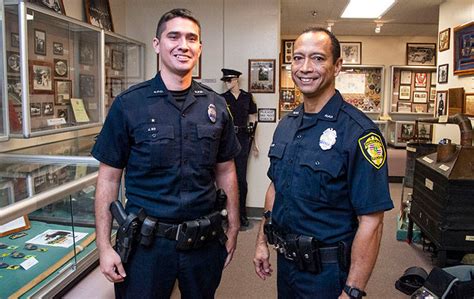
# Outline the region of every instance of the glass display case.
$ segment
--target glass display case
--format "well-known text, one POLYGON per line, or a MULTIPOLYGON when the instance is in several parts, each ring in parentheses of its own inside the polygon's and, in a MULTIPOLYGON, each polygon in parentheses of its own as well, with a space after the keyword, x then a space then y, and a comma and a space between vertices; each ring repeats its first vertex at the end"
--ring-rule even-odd
POLYGON ((388 144, 397 147, 406 147, 407 142, 411 140, 415 137, 415 121, 389 121, 387 130, 388 136, 388 141, 387 139, 388 144))
POLYGON ((390 115, 395 116, 398 114, 411 115, 414 119, 421 116, 424 117, 433 115, 435 110, 436 90, 436 67, 412 66, 391 66, 391 107, 390 115))
POLYGON ((4 9, 3 0, 0 0, 0 142, 8 139, 9 131, 9 127, 7 126, 8 120, 8 109, 6 91, 6 79, 5 75, 6 71, 5 54, 5 37, 4 14, 4 9))
POLYGON ((95 27, 30 3, 21 1, 17 4, 5 4, 6 48, 8 96, 8 106, 11 111, 9 121, 11 137, 30 137, 101 125, 103 82, 101 56, 101 30, 95 27))

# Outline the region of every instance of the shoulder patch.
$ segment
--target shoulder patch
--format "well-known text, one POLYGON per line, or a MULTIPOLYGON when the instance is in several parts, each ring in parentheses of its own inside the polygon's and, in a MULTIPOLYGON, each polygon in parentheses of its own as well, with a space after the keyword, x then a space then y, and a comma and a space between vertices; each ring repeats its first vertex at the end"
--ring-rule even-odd
POLYGON ((379 169, 384 165, 386 158, 386 150, 381 137, 378 134, 371 132, 360 138, 358 141, 360 149, 366 160, 376 168, 379 169))

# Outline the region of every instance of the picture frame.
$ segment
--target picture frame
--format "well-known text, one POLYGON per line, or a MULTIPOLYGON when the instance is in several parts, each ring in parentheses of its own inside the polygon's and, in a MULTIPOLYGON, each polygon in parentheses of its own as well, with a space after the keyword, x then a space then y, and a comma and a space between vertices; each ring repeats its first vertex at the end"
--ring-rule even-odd
POLYGON ((41 103, 30 103, 30 117, 36 117, 41 116, 41 103))
POLYGON ((193 69, 192 74, 192 78, 195 79, 201 79, 201 59, 202 55, 201 55, 198 60, 196 64, 193 69))
POLYGON ((39 55, 46 56, 46 51, 47 47, 46 40, 46 32, 42 30, 36 29, 34 29, 34 52, 39 55))
POLYGON ((295 102, 296 95, 295 94, 295 89, 281 89, 280 92, 280 102, 293 103, 295 102))
POLYGON ((56 105, 65 105, 70 104, 70 100, 72 97, 72 81, 70 80, 55 80, 55 97, 54 101, 56 105))
POLYGON ((248 74, 249 72, 248 80, 249 92, 254 93, 275 93, 275 59, 249 59, 248 64, 248 74))
POLYGON ((432 125, 430 124, 419 122, 418 124, 418 128, 417 132, 418 136, 418 139, 429 140, 431 140, 432 132, 432 125))
POLYGON ((120 94, 123 90, 123 80, 119 78, 110 78, 110 90, 112 98, 114 98, 120 94))
POLYGON ((109 31, 114 32, 113 21, 110 8, 109 0, 85 0, 85 6, 86 18, 89 24, 97 26, 105 30, 109 31))
POLYGON ((397 112, 404 113, 411 113, 412 107, 412 103, 410 102, 400 102, 400 100, 397 104, 397 112))
POLYGON ((18 52, 10 51, 6 51, 7 63, 7 72, 12 73, 19 73, 20 71, 20 55, 18 52))
POLYGON ((437 87, 434 86, 430 87, 430 94, 429 101, 434 102, 436 99, 436 88, 437 87))
POLYGON ((42 105, 42 115, 45 116, 54 115, 54 107, 53 102, 44 102, 40 105, 42 105))
POLYGON ((80 40, 79 45, 79 63, 83 65, 94 65, 95 57, 94 48, 92 43, 88 41, 82 40, 80 40))
POLYGON ((463 86, 458 88, 449 88, 448 91, 448 97, 449 101, 448 110, 448 115, 454 115, 458 113, 462 113, 462 111, 464 111, 463 107, 465 98, 464 95, 464 90, 463 86))
POLYGON ((465 93, 464 98, 463 113, 467 116, 474 117, 474 93, 465 93))
POLYGON ((414 86, 417 87, 426 87, 427 85, 427 73, 425 73, 417 72, 416 74, 415 72, 414 81, 415 81, 414 86))
POLYGON ((293 59, 294 44, 295 40, 283 40, 283 58, 282 60, 284 64, 291 64, 293 59))
POLYGON ((360 65, 361 63, 362 42, 340 42, 341 52, 341 56, 343 59, 343 64, 346 65, 360 65))
POLYGON ((64 48, 63 43, 57 42, 53 42, 53 53, 54 55, 63 56, 64 54, 64 48))
POLYGON ((8 99, 13 105, 14 106, 21 106, 22 103, 21 98, 21 92, 22 90, 21 81, 20 77, 14 76, 8 76, 7 79, 7 85, 8 99))
POLYGON ((448 28, 439 32, 439 39, 438 43, 439 47, 439 52, 442 52, 448 50, 450 46, 450 28, 448 28))
POLYGON ((438 83, 441 84, 447 83, 448 81, 449 64, 443 64, 438 66, 438 70, 437 74, 438 78, 438 83))
POLYGON ((54 73, 55 77, 67 78, 68 76, 68 61, 63 59, 54 59, 54 73))
POLYGON ((426 113, 427 111, 427 104, 413 104, 412 107, 412 112, 417 113, 426 113))
POLYGON ((400 73, 400 84, 406 84, 411 85, 412 81, 412 72, 408 70, 409 71, 402 70, 400 73))
POLYGON ((432 66, 436 66, 436 43, 407 43, 406 50, 406 64, 411 65, 432 66))
POLYGON ((430 73, 430 78, 431 86, 435 86, 437 81, 437 78, 436 71, 430 73))
POLYGON ((19 48, 20 41, 19 40, 19 34, 15 32, 11 32, 10 44, 12 48, 19 48))
POLYGON ((124 70, 125 62, 125 57, 123 52, 118 50, 112 50, 112 57, 111 63, 112 63, 111 67, 113 70, 122 71, 124 70))
POLYGON ((31 61, 30 59, 29 64, 30 88, 30 93, 39 94, 54 94, 53 77, 53 68, 52 64, 47 62, 41 61, 31 61))
POLYGON ((55 115, 59 118, 64 118, 66 123, 67 121, 68 123, 69 110, 66 106, 66 108, 61 108, 57 109, 57 114, 55 115))
POLYGON ((66 15, 64 7, 63 0, 28 0, 28 2, 30 2, 40 6, 45 7, 58 13, 64 15, 66 15))
POLYGON ((274 108, 258 108, 258 122, 265 123, 272 123, 276 122, 276 109, 274 108))
POLYGON ((112 54, 111 55, 112 50, 110 45, 106 44, 104 46, 104 54, 105 66, 111 66, 112 54))
POLYGON ((428 92, 424 91, 414 91, 413 94, 413 103, 427 103, 428 96, 428 92))
POLYGON ((411 98, 411 86, 409 85, 400 85, 399 91, 399 95, 398 99, 401 100, 410 100, 411 98))
POLYGON ((79 85, 80 97, 84 98, 88 98, 96 96, 95 95, 95 77, 92 75, 80 74, 79 77, 79 85))
POLYGON ((454 50, 453 48, 454 62, 453 71, 454 75, 470 75, 474 74, 474 48, 471 41, 474 29, 474 21, 455 27, 453 30, 454 50))
POLYGON ((448 94, 447 90, 443 91, 437 91, 436 103, 435 108, 435 117, 446 115, 447 108, 448 94))
POLYGON ((402 123, 400 126, 400 138, 403 140, 409 140, 413 138, 415 133, 415 124, 413 123, 402 123))
POLYGON ((31 226, 28 217, 24 215, 5 224, 1 225, 0 226, 0 237, 2 237, 18 232, 29 229, 31 226))
POLYGON ((427 112, 431 114, 434 114, 435 110, 436 101, 430 101, 428 104, 428 110, 427 112))

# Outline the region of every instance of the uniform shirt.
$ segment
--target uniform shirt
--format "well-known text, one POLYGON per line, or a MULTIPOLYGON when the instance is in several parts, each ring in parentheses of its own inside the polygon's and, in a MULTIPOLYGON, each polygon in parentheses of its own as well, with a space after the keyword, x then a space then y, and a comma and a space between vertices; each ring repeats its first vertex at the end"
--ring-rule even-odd
POLYGON ((102 130, 92 151, 92 155, 99 161, 115 168, 125 169, 125 184, 128 210, 136 212, 140 208, 144 208, 147 214, 156 217, 162 221, 176 223, 187 220, 195 219, 211 212, 215 201, 215 164, 233 159, 238 153, 240 148, 224 99, 208 88, 194 81, 182 106, 175 100, 165 86, 159 73, 155 78, 132 87, 117 97, 113 103, 102 130))
POLYGON ((301 105, 280 121, 273 138, 269 153, 271 164, 267 174, 274 184, 276 193, 272 214, 273 222, 288 232, 312 236, 327 244, 343 241, 351 243, 358 227, 357 216, 394 208, 389 193, 385 144, 376 125, 359 110, 344 101, 338 90, 335 94, 319 113, 304 116, 303 105, 301 105))
POLYGON ((249 114, 253 114, 257 113, 257 107, 253 99, 252 94, 241 89, 237 100, 230 90, 229 90, 221 95, 225 98, 225 99, 230 110, 232 114, 234 125, 240 127, 247 126, 248 122, 248 118, 249 114))

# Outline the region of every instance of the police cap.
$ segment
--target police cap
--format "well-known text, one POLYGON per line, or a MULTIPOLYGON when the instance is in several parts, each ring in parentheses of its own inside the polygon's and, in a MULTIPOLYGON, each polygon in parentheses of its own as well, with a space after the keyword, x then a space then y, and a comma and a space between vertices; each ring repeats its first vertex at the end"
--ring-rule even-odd
POLYGON ((223 72, 223 77, 220 79, 223 81, 229 81, 233 78, 239 78, 239 77, 242 73, 238 71, 230 69, 229 69, 224 68, 220 70, 223 72))

